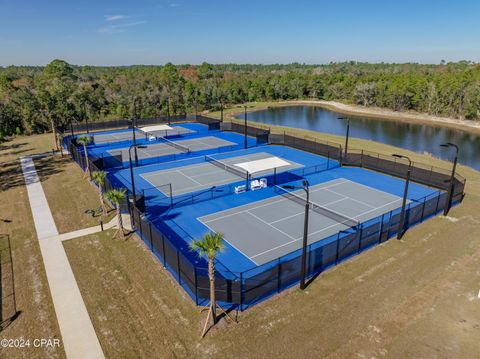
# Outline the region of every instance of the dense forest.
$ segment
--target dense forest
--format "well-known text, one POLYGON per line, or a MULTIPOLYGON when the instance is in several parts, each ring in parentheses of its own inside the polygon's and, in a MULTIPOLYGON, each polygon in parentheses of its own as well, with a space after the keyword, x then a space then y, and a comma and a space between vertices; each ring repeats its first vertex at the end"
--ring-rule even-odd
POLYGON ((226 106, 249 101, 269 101, 293 99, 314 99, 333 100, 369 106, 385 107, 398 111, 413 110, 426 113, 463 119, 480 120, 480 65, 465 61, 435 65, 409 64, 373 64, 353 62, 335 63, 324 65, 307 65, 295 63, 286 65, 212 65, 205 63, 197 66, 184 65, 109 67, 73 66, 61 60, 55 60, 44 67, 0 67, 0 138, 13 134, 42 132, 51 129, 54 125, 107 118, 152 117, 163 115, 189 113, 195 110, 218 109, 221 103, 226 106))

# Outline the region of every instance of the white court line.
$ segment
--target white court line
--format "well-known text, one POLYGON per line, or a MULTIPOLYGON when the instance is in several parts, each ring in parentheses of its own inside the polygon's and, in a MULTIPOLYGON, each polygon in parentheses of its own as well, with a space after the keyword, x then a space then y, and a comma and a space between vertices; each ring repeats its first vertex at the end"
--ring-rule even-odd
MULTIPOLYGON (((371 208, 375 208, 375 207, 364 202, 360 200, 358 200, 352 197, 348 196, 344 196, 345 199, 347 199, 347 198, 353 201, 364 205, 371 208)), ((329 189, 326 190, 336 194, 341 195, 337 192, 329 189)))
POLYGON ((193 182, 197 183, 199 186, 203 186, 203 184, 197 181, 193 178, 189 176, 183 172, 181 171, 183 170, 177 170, 177 172, 193 182))
POLYGON ((362 216, 369 213, 382 208, 386 206, 390 205, 396 202, 402 201, 402 198, 397 198, 395 200, 378 207, 376 207, 370 210, 356 216, 355 218, 362 216))
MULTIPOLYGON (((398 198, 393 201, 387 203, 381 206, 373 208, 370 210, 363 212, 359 214, 352 218, 356 219, 369 213, 390 205, 396 202, 398 202, 402 200, 401 198, 398 198)), ((296 241, 298 241, 302 239, 304 237, 300 237, 296 239, 265 251, 255 255, 255 256, 250 257, 253 258, 278 249, 288 245, 296 241)), ((308 234, 309 238, 310 237, 327 230, 334 227, 341 225, 345 226, 345 225, 339 222, 329 226, 322 229, 308 234)), ((375 190, 367 186, 364 186, 373 190, 375 190)), ((349 197, 344 198, 347 199, 351 197, 349 197)), ((346 180, 350 183, 351 181, 346 180)), ((381 191, 376 190, 380 193, 381 191)), ((314 243, 315 243, 319 241, 315 241, 314 243)))
MULTIPOLYGON (((303 210, 298 213, 297 214, 285 217, 284 217, 281 219, 271 222, 269 223, 272 224, 286 220, 294 217, 304 213, 304 211, 303 210)), ((337 203, 341 201, 343 201, 347 198, 340 198, 340 199, 329 202, 321 206, 327 206, 332 204, 337 203)))
MULTIPOLYGON (((243 251, 238 248, 232 243, 227 240, 228 239, 223 238, 226 242, 230 244, 231 246, 245 257, 257 265, 259 265, 254 261, 252 261, 250 257, 243 252, 243 251)), ((205 224, 205 225, 212 233, 216 233, 216 231, 212 229, 212 228, 205 224)))
MULTIPOLYGON (((243 210, 240 208, 251 206, 251 204, 248 204, 232 208, 227 209, 220 211, 214 213, 215 215, 219 213, 241 209, 240 211, 236 211, 232 213, 219 217, 214 218, 216 219, 209 220, 203 223, 207 223, 217 219, 226 218, 236 214, 240 212, 244 212, 257 209, 262 208, 269 205, 286 201, 290 201, 289 200, 282 196, 278 195, 277 196, 271 197, 264 200, 261 202, 266 202, 250 208, 244 209, 243 210)), ((310 192, 314 193, 325 188, 326 188, 330 187, 329 186, 325 187, 315 188, 316 189, 310 192)), ((206 217, 211 215, 207 215, 202 217, 199 219, 206 217)), ((332 185, 333 186, 337 184, 332 185)))
POLYGON ((272 225, 267 222, 261 218, 252 213, 248 211, 247 212, 248 214, 256 218, 262 222, 266 224, 270 227, 287 236, 292 239, 296 239, 287 233, 272 225))
MULTIPOLYGON (((148 168, 151 167, 157 167, 159 163, 154 163, 156 164, 145 165, 147 166, 142 166, 142 173, 150 174, 154 174, 161 171, 162 172, 166 173, 171 172, 170 169, 162 169, 156 170, 153 172, 148 172, 148 168)), ((185 158, 183 159, 174 160, 170 161, 166 161, 161 163, 162 165, 167 164, 174 162, 177 163, 189 161, 190 163, 192 160, 192 158, 185 158)), ((201 163, 196 163, 185 166, 178 166, 181 167, 187 167, 200 166, 205 164, 207 162, 203 162, 201 163)), ((246 151, 243 149, 239 149, 241 150, 229 151, 227 152, 230 154, 241 151, 246 151)), ((232 158, 238 158, 251 156, 253 154, 248 154, 243 156, 229 157, 232 158)), ((265 152, 261 152, 258 154, 266 154, 265 152)), ((197 157, 195 158, 198 158, 205 157, 203 156, 205 155, 197 157)), ((127 170, 124 171, 128 171, 128 168, 127 170)), ((118 150, 120 149, 115 149, 118 150)))

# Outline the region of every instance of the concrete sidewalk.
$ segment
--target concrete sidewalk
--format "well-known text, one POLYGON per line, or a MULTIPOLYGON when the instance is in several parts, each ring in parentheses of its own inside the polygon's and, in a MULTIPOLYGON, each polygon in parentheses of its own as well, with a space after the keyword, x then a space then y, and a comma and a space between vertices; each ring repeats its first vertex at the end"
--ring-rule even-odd
POLYGON ((51 294, 61 334, 66 355, 68 359, 103 359, 104 355, 72 271, 61 240, 67 235, 59 236, 54 220, 33 162, 32 157, 21 157, 21 163, 29 198, 30 204, 38 238, 51 294))

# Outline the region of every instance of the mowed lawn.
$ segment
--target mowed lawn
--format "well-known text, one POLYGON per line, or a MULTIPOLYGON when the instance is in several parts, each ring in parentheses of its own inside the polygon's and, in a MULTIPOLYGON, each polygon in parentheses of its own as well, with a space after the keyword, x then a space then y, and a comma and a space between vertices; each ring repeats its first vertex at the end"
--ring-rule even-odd
POLYGON ((77 230, 88 227, 99 225, 101 220, 106 221, 110 220, 113 214, 113 210, 107 218, 102 218, 98 210, 100 206, 99 197, 97 191, 97 187, 92 184, 78 165, 66 156, 62 157, 58 155, 35 159, 34 162, 43 187, 59 233, 64 233, 77 230), (93 216, 85 211, 92 210, 98 212, 93 216))
MULTIPOLYGON (((238 315, 239 324, 227 324, 223 321, 203 339, 199 338, 204 316, 146 247, 134 236, 125 241, 112 239, 112 230, 64 242, 65 249, 103 349, 108 358, 219 357, 278 357, 282 358, 299 357, 407 357, 466 358, 475 357, 480 351, 480 301, 477 297, 480 285, 480 173, 461 166, 460 173, 467 178, 467 196, 463 204, 453 209, 448 217, 435 217, 409 230, 401 242, 393 239, 323 273, 303 292, 293 288, 238 315)), ((352 140, 354 146, 390 154, 395 148, 360 140, 352 140)), ((84 215, 82 210, 91 203, 86 201, 75 210, 66 208, 64 222, 75 223, 75 218, 84 215)), ((418 160, 448 168, 449 164, 435 159, 395 149, 418 160)), ((25 280, 36 283, 17 263, 15 275, 23 275, 23 281, 15 280, 20 288, 25 280)), ((22 302, 24 312, 32 312, 28 318, 35 318, 34 300, 22 302)), ((13 327, 21 334, 20 318, 0 335, 8 338, 13 327)), ((87 187, 75 187, 91 193, 94 206, 94 188, 84 179, 87 187)), ((81 170, 55 173, 67 176, 82 176, 81 170)), ((16 357, 45 357, 45 353, 31 352, 29 356, 17 353, 16 357)), ((55 328, 54 314, 49 313, 45 325, 55 328)), ((44 327, 33 323, 29 333, 37 332, 44 327)), ((28 203, 24 196, 17 199, 29 211, 28 203)), ((52 187, 46 185, 47 198, 52 197, 52 187)), ((33 288, 22 288, 27 298, 33 288)), ((62 351, 53 353, 59 357, 64 356, 62 351)), ((31 225, 24 229, 27 233, 33 229, 31 225)), ((45 310, 52 311, 51 303, 45 310)), ((39 282, 45 283, 44 274, 39 282)), ((340 140, 330 135, 329 139, 340 140)))
MULTIPOLYGON (((19 312, 18 317, 0 333, 0 339, 30 339, 43 338, 47 339, 60 338, 60 333, 55 315, 33 222, 30 207, 21 169, 18 159, 21 155, 39 153, 51 150, 52 135, 40 135, 28 137, 19 137, 11 141, 0 143, 0 234, 9 234, 12 250, 16 304, 19 312)), ((40 348, 27 348, 17 349, 0 347, 0 358, 65 358, 64 349, 40 348)), ((7 293, 2 293, 3 306, 9 308, 8 312, 3 312, 3 320, 8 319, 13 313, 9 309, 13 307, 12 296, 4 297, 7 293)), ((2 277, 2 288, 11 288, 12 279, 10 275, 2 277)), ((7 253, 2 252, 2 262, 8 258, 7 253)))

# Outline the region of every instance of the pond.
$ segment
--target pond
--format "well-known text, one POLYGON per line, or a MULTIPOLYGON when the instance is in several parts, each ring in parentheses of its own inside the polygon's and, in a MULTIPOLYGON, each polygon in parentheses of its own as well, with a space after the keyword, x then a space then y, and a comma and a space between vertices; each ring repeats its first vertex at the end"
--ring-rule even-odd
MULTIPOLYGON (((439 158, 453 160, 454 151, 440 147, 441 143, 450 142, 456 143, 459 147, 459 162, 470 167, 480 170, 480 136, 469 132, 443 127, 436 127, 428 125, 407 123, 389 120, 350 117, 350 136, 379 142, 407 149, 420 153, 429 153, 439 158)), ((266 124, 276 125, 311 130, 345 136, 347 120, 341 120, 337 118, 347 116, 315 106, 287 106, 285 107, 276 107, 248 113, 248 120, 266 124)), ((242 120, 244 115, 238 115, 242 120)))

